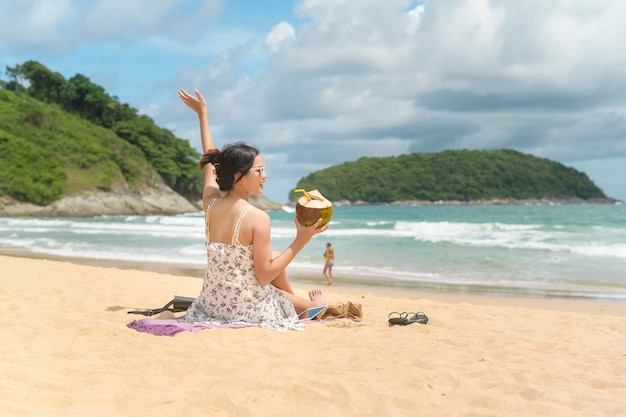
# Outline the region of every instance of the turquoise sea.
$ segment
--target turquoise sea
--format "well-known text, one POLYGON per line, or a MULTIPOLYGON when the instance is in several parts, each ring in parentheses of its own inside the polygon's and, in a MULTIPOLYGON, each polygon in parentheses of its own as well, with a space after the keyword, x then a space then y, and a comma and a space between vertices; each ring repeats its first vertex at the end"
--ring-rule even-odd
MULTIPOLYGON (((329 231, 315 237, 290 266, 290 274, 297 280, 326 283, 321 273, 325 243, 331 241, 336 252, 335 281, 339 284, 371 285, 431 291, 548 297, 556 296, 607 299, 626 302, 626 206, 622 204, 607 205, 437 206, 336 206, 329 231)), ((38 256, 54 256, 137 262, 152 266, 167 265, 202 270, 205 265, 203 214, 199 213, 174 216, 102 216, 91 218, 0 218, 0 253, 15 250, 35 252, 38 256)), ((275 249, 284 250, 295 236, 293 208, 286 207, 284 212, 270 212, 273 230, 272 244, 275 249)))

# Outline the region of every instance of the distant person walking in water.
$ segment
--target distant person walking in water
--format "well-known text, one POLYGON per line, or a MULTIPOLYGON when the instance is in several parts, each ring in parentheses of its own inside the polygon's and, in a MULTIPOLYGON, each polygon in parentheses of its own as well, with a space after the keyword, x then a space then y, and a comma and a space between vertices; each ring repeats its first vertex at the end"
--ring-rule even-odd
POLYGON ((330 242, 327 242, 326 249, 324 253, 325 263, 323 271, 324 276, 328 279, 328 284, 330 287, 333 283, 332 269, 334 265, 334 250, 330 242))

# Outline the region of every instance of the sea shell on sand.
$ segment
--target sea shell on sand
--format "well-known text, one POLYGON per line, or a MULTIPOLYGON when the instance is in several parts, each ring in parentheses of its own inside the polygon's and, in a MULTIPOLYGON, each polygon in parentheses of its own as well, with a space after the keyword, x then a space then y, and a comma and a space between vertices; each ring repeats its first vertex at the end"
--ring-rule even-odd
POLYGON ((294 190, 297 192, 302 192, 305 194, 298 199, 296 206, 296 212, 299 223, 304 226, 308 227, 316 223, 319 218, 322 218, 322 223, 317 227, 320 228, 327 224, 331 220, 333 211, 332 203, 324 197, 322 195, 318 190, 314 190, 307 192, 303 190, 294 190))

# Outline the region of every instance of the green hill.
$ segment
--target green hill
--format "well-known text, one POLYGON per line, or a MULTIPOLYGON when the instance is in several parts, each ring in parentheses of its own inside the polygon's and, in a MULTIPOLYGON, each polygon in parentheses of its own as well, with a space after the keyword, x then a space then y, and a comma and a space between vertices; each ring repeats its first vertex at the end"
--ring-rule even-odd
POLYGON ((106 93, 103 88, 90 82, 86 77, 79 74, 67 80, 34 60, 6 69, 11 81, 0 81, 0 195, 8 195, 19 201, 45 205, 78 191, 95 189, 110 190, 120 187, 139 190, 164 183, 190 201, 198 200, 202 191, 202 177, 197 164, 200 155, 185 140, 177 138, 168 130, 158 127, 151 119, 106 93))
MULTIPOLYGON (((480 151, 476 150, 449 150, 438 153, 418 153, 402 155, 397 157, 371 158, 365 157, 353 162, 348 162, 315 172, 301 179, 295 188, 317 189, 331 201, 360 201, 370 203, 388 203, 396 201, 459 201, 466 202, 478 200, 513 199, 548 199, 552 200, 573 199, 607 199, 605 195, 585 174, 556 162, 511 150, 480 151)), ((291 192, 289 200, 294 201, 302 195, 291 192)))
POLYGON ((150 187, 161 180, 155 170, 151 168, 140 150, 121 139, 109 130, 97 126, 79 117, 64 112, 56 107, 25 96, 19 96, 9 91, 0 91, 0 194, 9 195, 20 201, 45 205, 73 192, 90 189, 110 190, 116 185, 127 183, 130 188, 150 187))

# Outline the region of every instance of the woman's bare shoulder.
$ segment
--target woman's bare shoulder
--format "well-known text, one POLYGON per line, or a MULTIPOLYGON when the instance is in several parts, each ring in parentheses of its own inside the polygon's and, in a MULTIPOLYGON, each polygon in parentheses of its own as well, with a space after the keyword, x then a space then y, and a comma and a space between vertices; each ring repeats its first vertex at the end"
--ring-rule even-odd
POLYGON ((249 210, 249 214, 248 215, 255 220, 260 221, 264 221, 268 222, 270 221, 270 217, 268 213, 256 207, 252 206, 249 210))

